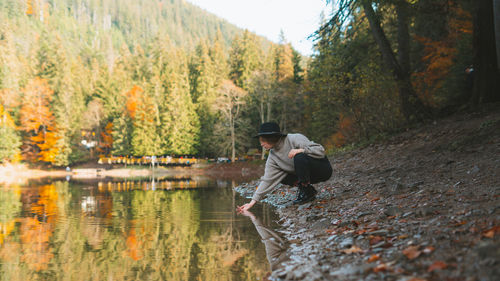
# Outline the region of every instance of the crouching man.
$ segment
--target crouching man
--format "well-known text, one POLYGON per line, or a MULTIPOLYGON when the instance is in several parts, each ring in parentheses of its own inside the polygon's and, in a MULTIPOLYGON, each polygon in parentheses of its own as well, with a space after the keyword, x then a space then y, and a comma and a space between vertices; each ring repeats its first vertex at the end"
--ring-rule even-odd
POLYGON ((274 122, 262 123, 257 136, 263 149, 269 150, 269 154, 265 166, 265 171, 258 187, 253 196, 252 201, 237 208, 239 212, 247 211, 257 202, 261 200, 265 194, 269 193, 276 185, 280 183, 292 186, 298 186, 297 196, 293 203, 300 204, 314 200, 317 193, 312 184, 328 180, 332 174, 332 168, 330 163, 326 156, 323 146, 310 140, 302 134, 285 134, 281 132, 278 124, 274 122))

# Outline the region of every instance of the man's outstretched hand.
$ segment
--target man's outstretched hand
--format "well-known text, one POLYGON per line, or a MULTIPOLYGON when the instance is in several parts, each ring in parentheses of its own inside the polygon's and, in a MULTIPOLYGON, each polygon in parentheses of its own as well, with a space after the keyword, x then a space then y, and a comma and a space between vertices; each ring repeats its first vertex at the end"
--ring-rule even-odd
POLYGON ((257 202, 254 200, 250 200, 252 201, 241 206, 237 206, 237 209, 236 209, 238 213, 243 214, 241 213, 248 211, 251 207, 252 209, 253 205, 257 202))

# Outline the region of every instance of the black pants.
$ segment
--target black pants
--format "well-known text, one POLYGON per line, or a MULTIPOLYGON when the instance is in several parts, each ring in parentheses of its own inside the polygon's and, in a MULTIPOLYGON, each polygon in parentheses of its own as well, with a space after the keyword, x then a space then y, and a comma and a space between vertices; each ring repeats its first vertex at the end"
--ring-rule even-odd
POLYGON ((326 156, 321 159, 314 158, 309 156, 304 153, 295 154, 294 161, 295 174, 289 174, 280 182, 290 186, 294 186, 300 184, 312 184, 325 181, 331 177, 332 173, 332 168, 330 163, 326 156))

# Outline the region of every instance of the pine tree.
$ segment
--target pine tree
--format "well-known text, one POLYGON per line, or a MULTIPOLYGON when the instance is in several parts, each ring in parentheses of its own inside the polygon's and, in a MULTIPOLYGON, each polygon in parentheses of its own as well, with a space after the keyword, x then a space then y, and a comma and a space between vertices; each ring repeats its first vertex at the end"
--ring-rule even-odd
POLYGON ((20 151, 21 140, 15 129, 15 125, 12 119, 8 113, 4 109, 0 103, 0 163, 6 161, 11 161, 15 159, 16 155, 18 155, 20 151))
POLYGON ((127 156, 132 154, 132 148, 131 144, 132 136, 131 134, 132 130, 132 121, 127 114, 123 114, 113 120, 112 133, 112 137, 113 141, 111 154, 114 155, 127 156))
POLYGON ((238 87, 248 90, 249 80, 253 72, 258 69, 261 64, 260 59, 262 56, 262 51, 260 47, 260 40, 254 35, 247 30, 246 29, 242 36, 243 37, 236 36, 233 40, 230 55, 230 77, 238 87))
POLYGON ((196 149, 199 139, 199 127, 200 125, 196 109, 191 97, 190 92, 189 78, 187 61, 185 53, 177 49, 170 48, 163 54, 167 59, 162 69, 161 80, 161 84, 165 92, 159 102, 160 118, 160 124, 158 128, 159 134, 162 140, 162 150, 164 154, 174 154, 179 155, 196 153, 196 149))
POLYGON ((214 156, 217 150, 211 137, 213 134, 214 126, 217 121, 216 113, 212 108, 213 103, 217 95, 217 75, 214 63, 210 57, 205 43, 201 42, 197 47, 195 55, 191 64, 191 94, 196 104, 197 112, 200 122, 200 139, 198 151, 202 155, 209 155, 214 156))

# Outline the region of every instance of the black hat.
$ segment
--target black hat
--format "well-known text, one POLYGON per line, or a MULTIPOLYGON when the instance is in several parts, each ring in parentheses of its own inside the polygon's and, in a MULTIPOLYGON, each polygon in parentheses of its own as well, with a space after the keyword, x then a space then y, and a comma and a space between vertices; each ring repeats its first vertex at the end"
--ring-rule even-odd
POLYGON ((278 124, 274 122, 267 122, 262 124, 261 123, 260 128, 258 133, 255 137, 254 135, 255 138, 261 136, 267 136, 276 135, 285 136, 287 135, 281 132, 278 124))

